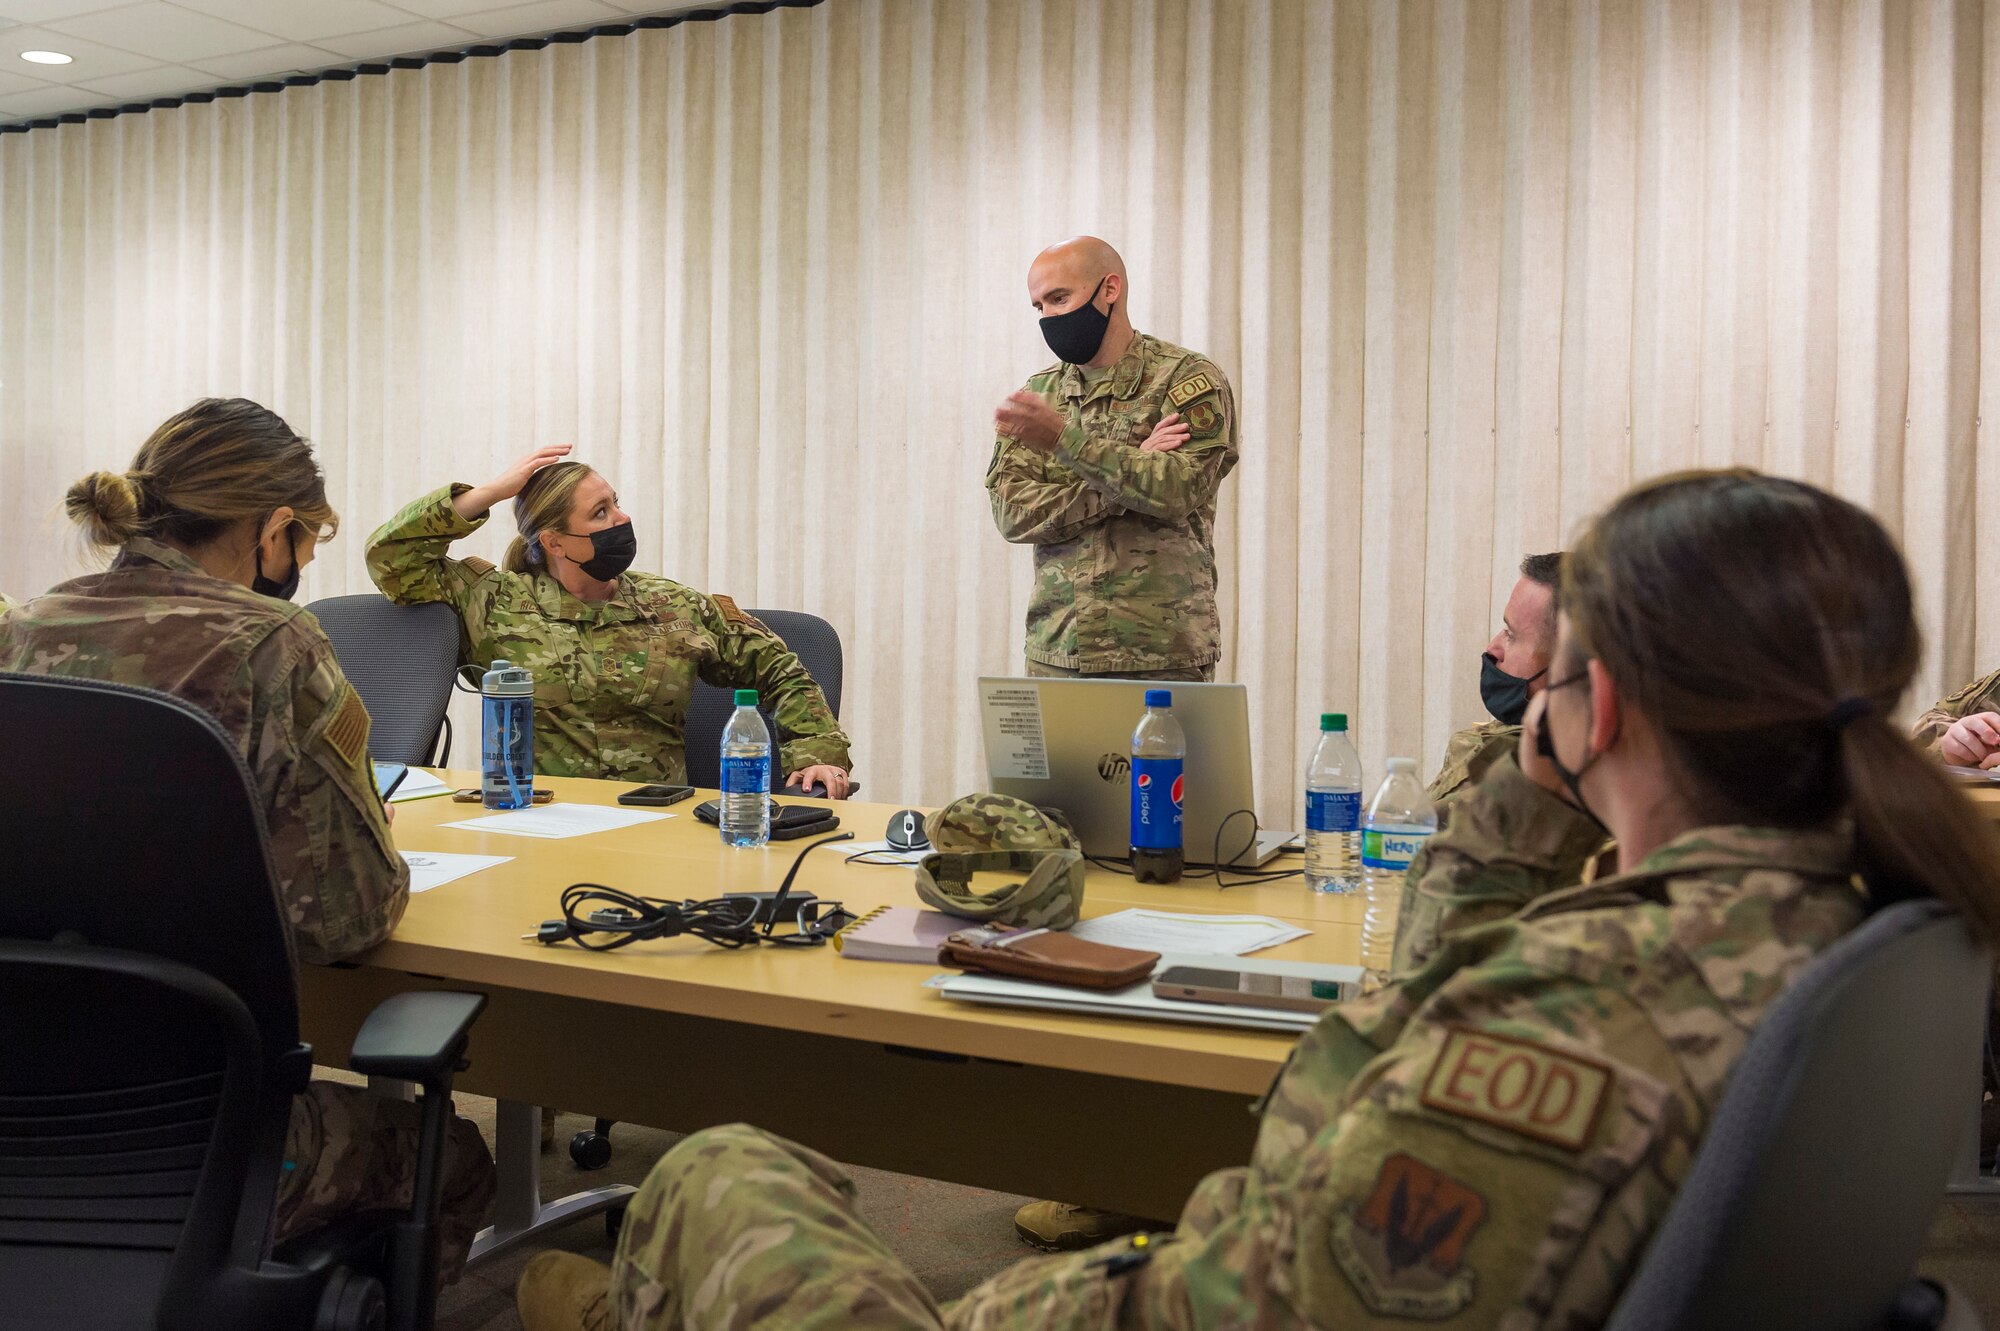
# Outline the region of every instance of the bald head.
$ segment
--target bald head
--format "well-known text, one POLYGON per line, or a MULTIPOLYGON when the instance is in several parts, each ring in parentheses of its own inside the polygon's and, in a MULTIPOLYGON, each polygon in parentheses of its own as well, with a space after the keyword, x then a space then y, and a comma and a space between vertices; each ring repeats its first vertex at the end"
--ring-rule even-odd
POLYGON ((1031 303, 1044 316, 1064 313, 1084 303, 1101 281, 1105 282, 1099 305, 1123 306, 1127 273, 1122 259, 1113 247, 1097 237, 1081 236, 1055 244, 1041 252, 1031 265, 1028 284, 1031 303))

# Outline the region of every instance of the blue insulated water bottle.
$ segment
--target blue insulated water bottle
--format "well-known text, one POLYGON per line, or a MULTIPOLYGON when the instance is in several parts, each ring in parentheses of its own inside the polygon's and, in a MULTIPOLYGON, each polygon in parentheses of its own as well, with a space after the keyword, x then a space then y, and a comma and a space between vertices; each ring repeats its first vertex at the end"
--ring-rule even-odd
POLYGON ((482 805, 488 809, 505 810, 528 808, 532 802, 534 764, 533 743, 533 679, 530 671, 504 660, 495 660, 482 678, 482 805))

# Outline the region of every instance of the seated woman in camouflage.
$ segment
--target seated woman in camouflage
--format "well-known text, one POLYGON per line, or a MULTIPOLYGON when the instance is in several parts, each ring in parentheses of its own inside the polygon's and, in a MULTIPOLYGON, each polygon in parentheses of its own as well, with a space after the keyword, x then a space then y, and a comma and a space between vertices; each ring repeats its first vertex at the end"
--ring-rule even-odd
MULTIPOLYGON (((361 953, 388 937, 407 907, 409 870, 393 846, 368 759, 369 716, 313 615, 290 603, 302 571, 338 524, 311 448, 280 417, 252 401, 209 399, 177 414, 155 430, 125 473, 95 472, 70 487, 65 508, 95 545, 117 550, 109 570, 62 583, 0 617, 0 669, 139 685, 170 693, 210 714, 238 747, 262 802, 278 889, 300 960, 327 964, 361 953)), ((350 1213, 409 1205, 420 1118, 417 1105, 371 1095, 359 1086, 314 1082, 294 1102, 277 1202, 276 1237, 280 1242, 350 1213)), ((455 1279, 495 1194, 495 1166, 475 1124, 454 1118, 447 1154, 442 1217, 443 1273, 455 1279)))
POLYGON ((398 603, 442 601, 457 609, 464 626, 467 659, 483 668, 500 658, 531 669, 535 678, 537 771, 545 774, 680 783, 687 779, 682 726, 695 680, 726 688, 756 688, 781 729, 779 754, 789 785, 824 785, 831 798, 847 797, 850 746, 817 684, 782 640, 724 596, 710 596, 658 575, 627 572, 636 548, 632 525, 607 479, 582 463, 562 461, 571 448, 565 443, 531 452, 485 486, 450 485, 409 504, 371 536, 366 558, 375 585, 398 603), (500 569, 480 558, 454 559, 446 554, 452 542, 479 529, 493 504, 512 498, 518 532, 500 569))
POLYGON ((1957 905, 1984 939, 2000 939, 2000 846, 1986 823, 1888 721, 1920 656, 1905 567, 1888 535, 1864 510, 1802 484, 1740 472, 1682 474, 1631 491, 1598 520, 1567 561, 1551 682, 1529 707, 1519 757, 1502 758, 1462 799, 1421 866, 1427 877, 1526 879, 1531 903, 1511 916, 1448 931, 1428 958, 1371 995, 1335 1006, 1302 1038, 1269 1098, 1250 1164, 1205 1179, 1171 1236, 1022 1261, 943 1308, 856 1215, 851 1182, 817 1153, 740 1126, 694 1133, 664 1158, 633 1201, 611 1270, 569 1253, 541 1253, 523 1274, 518 1297, 526 1331, 573 1327, 998 1328, 1354 1327, 1420 1321, 1459 1328, 1601 1326, 1682 1183, 1733 1065, 1763 1014, 1813 960, 1882 900, 1929 892, 1957 905), (1583 886, 1575 875, 1602 834, 1593 814, 1617 836, 1631 871, 1583 886))

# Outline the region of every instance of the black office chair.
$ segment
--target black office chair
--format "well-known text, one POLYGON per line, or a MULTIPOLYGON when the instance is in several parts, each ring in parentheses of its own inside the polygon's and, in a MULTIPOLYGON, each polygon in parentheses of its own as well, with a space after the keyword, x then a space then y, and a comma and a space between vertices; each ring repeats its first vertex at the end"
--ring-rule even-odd
POLYGON ((1960 918, 1935 901, 1911 901, 1886 907, 1826 951, 1770 1009, 1736 1067, 1679 1193, 1606 1327, 1609 1331, 1881 1331, 1941 1326, 1979 1327, 1975 1313, 1912 1273, 1956 1151, 1980 1098, 1979 1068, 1992 963, 1960 918))
POLYGON ((410 1211, 349 1218, 271 1255, 269 1239, 292 1096, 309 1080, 313 1050, 298 1041, 297 976, 259 804, 236 747, 205 712, 159 692, 105 683, 0 673, 0 729, 17 760, 0 765, 0 860, 8 874, 0 895, 0 1197, 0 1324, 30 1328, 163 1328, 167 1331, 423 1328, 431 1324, 438 1256, 437 1221, 451 1082, 483 995, 403 994, 380 1005, 355 1039, 353 1069, 420 1082, 425 1093, 415 1200, 410 1211))
POLYGON ((369 749, 374 758, 423 766, 444 765, 449 759, 450 738, 447 711, 455 668, 461 663, 462 626, 455 610, 441 602, 401 606, 374 592, 321 599, 308 605, 332 643, 343 672, 357 689, 371 716, 369 749))
MULTIPOLYGON (((844 671, 843 649, 836 630, 824 619, 802 611, 752 610, 747 612, 764 623, 796 654, 822 690, 836 717, 840 710, 844 671)), ((719 787, 721 734, 735 707, 732 691, 697 682, 692 693, 684 723, 684 740, 689 784, 707 788, 719 787)), ((783 776, 774 744, 772 790, 781 788, 783 776)), ((759 706, 775 739, 782 736, 768 707, 759 706)))
MULTIPOLYGON (((821 688, 836 717, 839 713, 844 677, 844 657, 838 633, 828 621, 807 612, 751 609, 747 612, 767 625, 795 654, 821 688)), ((689 784, 712 789, 719 787, 721 734, 735 707, 732 691, 696 682, 684 721, 684 750, 689 784)), ((610 1133, 615 1121, 599 1118, 592 1129, 575 1133, 568 1146, 573 1162, 583 1169, 602 1169, 612 1157, 610 1133)), ((771 790, 781 789, 784 775, 776 743, 772 752, 771 790)), ((759 708, 774 738, 782 737, 775 718, 766 705, 759 708)))

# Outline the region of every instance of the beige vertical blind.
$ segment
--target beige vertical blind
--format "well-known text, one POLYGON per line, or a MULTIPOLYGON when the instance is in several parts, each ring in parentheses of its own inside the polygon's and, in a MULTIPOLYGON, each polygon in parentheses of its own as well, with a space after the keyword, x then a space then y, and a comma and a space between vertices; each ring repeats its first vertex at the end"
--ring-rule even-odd
MULTIPOLYGON (((751 605, 810 609, 838 626, 850 657, 845 713, 870 795, 938 801, 981 781, 974 676, 1018 669, 1030 561, 993 532, 982 486, 994 403, 1047 361, 1024 292, 1025 265, 1042 244, 1081 231, 1109 237, 1128 258, 1137 326, 1211 354, 1235 380, 1244 460, 1224 490, 1220 545, 1227 678, 1249 685, 1262 816, 1292 826, 1314 713, 1354 711, 1372 781, 1391 752, 1435 766, 1449 731, 1478 718, 1477 660, 1524 553, 1558 547, 1630 481, 1680 466, 1750 464, 1826 483, 1876 510, 1907 545, 1933 645, 1920 693, 2000 663, 2000 609, 1979 613, 2000 556, 1981 519, 2000 513, 2000 470, 1986 460, 1983 316, 2000 302, 1979 253, 2000 222, 1997 6, 1929 0, 1637 3, 1546 0, 828 0, 825 4, 0 137, 0 588, 31 593, 83 566, 55 511, 64 485, 87 468, 123 464, 154 422, 199 394, 240 393, 266 401, 318 441, 346 526, 305 580, 308 598, 365 589, 363 537, 398 505, 447 480, 479 481, 537 442, 567 439, 614 480, 640 527, 641 565, 751 605)), ((504 515, 463 549, 498 556, 504 515)))

